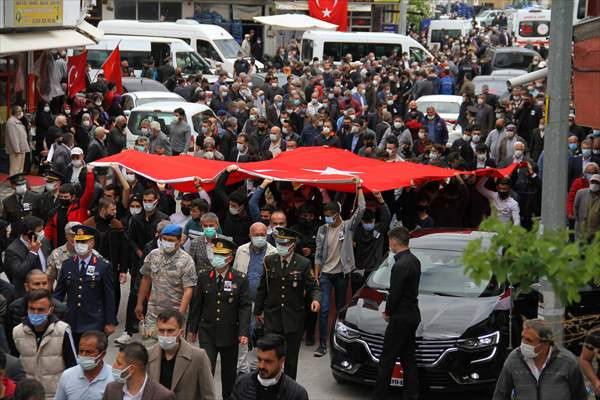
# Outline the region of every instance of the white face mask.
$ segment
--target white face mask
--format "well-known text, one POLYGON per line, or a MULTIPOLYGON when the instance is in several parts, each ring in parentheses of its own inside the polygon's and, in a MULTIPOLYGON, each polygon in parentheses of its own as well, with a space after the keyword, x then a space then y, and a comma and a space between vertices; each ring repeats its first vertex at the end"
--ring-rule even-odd
POLYGON ((162 349, 167 351, 172 350, 177 347, 178 342, 177 341, 177 337, 179 336, 157 336, 158 341, 159 345, 162 349))
POLYGON ((277 384, 282 375, 282 371, 280 371, 276 377, 272 378, 263 378, 259 376, 261 375, 257 375, 257 379, 261 385, 261 386, 266 387, 268 387, 273 386, 277 384))
POLYGON ((126 178, 127 182, 129 182, 130 183, 135 181, 135 174, 126 174, 126 178))
POLYGON ((75 251, 78 256, 84 256, 88 253, 89 247, 88 243, 80 243, 76 242, 74 246, 75 251))
POLYGON ((136 215, 141 213, 142 209, 141 207, 130 207, 130 211, 131 215, 136 215))
POLYGON ((49 106, 45 106, 43 109, 44 112, 48 113, 50 112, 50 108, 49 106))
POLYGON ((244 144, 238 143, 237 142, 236 147, 239 153, 240 152, 244 152, 244 146, 245 148, 244 144))
POLYGON ((83 164, 82 160, 72 160, 72 163, 73 167, 77 168, 81 168, 83 164))
POLYGON ((535 352, 535 346, 528 344, 522 342, 520 346, 520 350, 524 358, 529 359, 533 359, 539 354, 535 352))
POLYGON ((54 191, 56 186, 56 183, 46 183, 45 186, 46 191, 54 191))
POLYGON ((514 156, 517 158, 521 158, 523 155, 523 150, 515 150, 514 152, 514 156))
POLYGON ((25 194, 27 190, 27 185, 25 184, 20 184, 15 187, 15 190, 16 194, 21 195, 25 194))
POLYGON ((400 129, 402 126, 402 122, 394 122, 394 126, 396 129, 400 129))
POLYGON ((161 248, 167 253, 171 253, 175 250, 176 244, 176 243, 168 241, 162 240, 161 238, 161 248))
POLYGON ((596 183, 590 183, 589 187, 591 192, 598 192, 600 189, 600 184, 596 183))
POLYGON ((154 210, 156 206, 157 202, 158 201, 154 201, 152 202, 143 202, 143 207, 145 211, 150 212, 154 210))

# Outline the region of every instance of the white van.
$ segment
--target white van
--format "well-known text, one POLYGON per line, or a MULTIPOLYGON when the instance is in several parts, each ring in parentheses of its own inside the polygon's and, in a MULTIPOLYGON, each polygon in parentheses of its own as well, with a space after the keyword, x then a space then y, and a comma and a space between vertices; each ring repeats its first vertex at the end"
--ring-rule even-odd
POLYGON ((439 46, 444 36, 447 35, 455 40, 460 39, 461 36, 467 36, 472 27, 471 21, 463 19, 442 19, 438 20, 433 20, 430 22, 427 40, 428 47, 431 48, 432 44, 436 44, 439 46))
POLYGON ((87 52, 87 61, 91 66, 90 77, 94 80, 103 63, 118 44, 122 61, 127 60, 130 68, 134 69, 135 76, 141 76, 142 64, 153 58, 157 67, 163 64, 165 57, 170 56, 173 61, 173 67, 180 67, 184 74, 211 74, 210 65, 197 54, 193 49, 180 39, 162 38, 153 38, 134 36, 105 35, 99 43, 86 46, 87 52))
POLYGON ((353 61, 357 61, 366 56, 372 51, 378 60, 383 56, 389 56, 395 51, 399 54, 406 52, 412 61, 422 62, 426 57, 434 57, 422 45, 410 37, 393 33, 377 32, 352 32, 320 31, 306 31, 302 37, 302 44, 301 57, 305 62, 310 61, 316 56, 320 61, 330 57, 335 62, 340 62, 346 54, 351 54, 353 61))
POLYGON ((529 9, 527 10, 519 10, 513 14, 508 26, 508 30, 513 33, 514 39, 513 45, 523 46, 528 45, 536 45, 543 44, 547 46, 549 43, 551 12, 550 10, 536 9, 529 9))
MULTIPOLYGON (((196 20, 186 19, 181 19, 176 22, 142 22, 134 20, 108 20, 100 21, 98 27, 107 34, 144 36, 166 38, 175 38, 183 40, 194 50, 205 58, 214 69, 217 63, 222 64, 223 69, 232 76, 234 71, 233 67, 239 50, 241 52, 241 47, 229 33, 220 26, 208 24, 199 24, 196 20)), ((257 60, 256 65, 259 70, 265 66, 257 60)))

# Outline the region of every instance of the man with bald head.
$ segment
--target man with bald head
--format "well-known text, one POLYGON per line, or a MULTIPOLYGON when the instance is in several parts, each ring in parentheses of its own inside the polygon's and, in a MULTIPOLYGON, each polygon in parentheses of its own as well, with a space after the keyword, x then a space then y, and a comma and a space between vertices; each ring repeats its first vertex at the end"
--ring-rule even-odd
MULTIPOLYGON (((238 247, 232 268, 246 274, 249 284, 249 291, 253 306, 259 284, 261 279, 263 268, 263 261, 265 256, 276 253, 276 248, 267 242, 267 226, 261 222, 256 222, 250 226, 250 242, 238 247)), ((238 352, 238 373, 250 373, 250 361, 248 355, 248 346, 240 344, 238 352)), ((252 332, 255 320, 252 317, 250 332, 252 332)))

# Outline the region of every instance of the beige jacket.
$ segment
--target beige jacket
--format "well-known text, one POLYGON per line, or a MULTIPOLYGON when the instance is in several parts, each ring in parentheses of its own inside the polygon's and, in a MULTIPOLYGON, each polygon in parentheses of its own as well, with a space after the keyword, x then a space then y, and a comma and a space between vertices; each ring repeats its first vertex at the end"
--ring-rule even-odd
POLYGON ((35 334, 30 327, 22 323, 13 328, 13 336, 15 345, 20 354, 20 359, 27 376, 27 378, 33 378, 41 382, 45 390, 46 399, 53 399, 55 394, 60 376, 65 369, 65 365, 62 354, 63 342, 66 330, 70 331, 69 325, 62 321, 57 321, 52 323, 48 326, 38 347, 36 343, 36 338, 35 334))
MULTIPOLYGON (((247 275, 250 258, 250 249, 251 241, 237 248, 235 258, 233 264, 233 269, 241 272, 247 275)), ((268 243, 267 242, 267 247, 265 257, 269 255, 273 254, 277 252, 275 247, 268 243)))
MULTIPOLYGON (((210 361, 206 353, 203 349, 193 346, 181 337, 179 349, 177 353, 175 362, 170 390, 174 392, 176 400, 186 400, 190 399, 199 400, 215 400, 214 384, 210 361)), ((149 378, 157 382, 160 380, 162 350, 157 343, 148 350, 149 359, 147 371, 149 378)))
POLYGON ((11 154, 26 153, 30 151, 27 134, 25 127, 20 120, 13 116, 11 116, 7 121, 5 125, 5 139, 6 153, 11 154))

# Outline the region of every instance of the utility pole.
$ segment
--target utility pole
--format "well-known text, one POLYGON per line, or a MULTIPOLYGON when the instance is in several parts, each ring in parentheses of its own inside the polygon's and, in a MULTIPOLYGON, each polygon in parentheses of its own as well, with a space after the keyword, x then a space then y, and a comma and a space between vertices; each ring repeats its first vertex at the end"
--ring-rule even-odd
MULTIPOLYGON (((567 175, 568 156, 567 143, 569 107, 572 70, 571 55, 573 28, 572 24, 574 5, 574 0, 554 0, 551 9, 552 20, 550 28, 550 43, 548 69, 549 110, 547 132, 544 138, 544 166, 542 188, 542 223, 543 229, 552 230, 564 228, 566 219, 567 175)), ((540 316, 550 322, 558 343, 562 344, 564 336, 562 321, 564 314, 564 307, 556 296, 552 287, 546 279, 541 280, 544 306, 540 316)))
POLYGON ((398 33, 404 35, 406 35, 407 31, 407 16, 408 4, 408 0, 400 0, 400 16, 398 29, 398 33))

